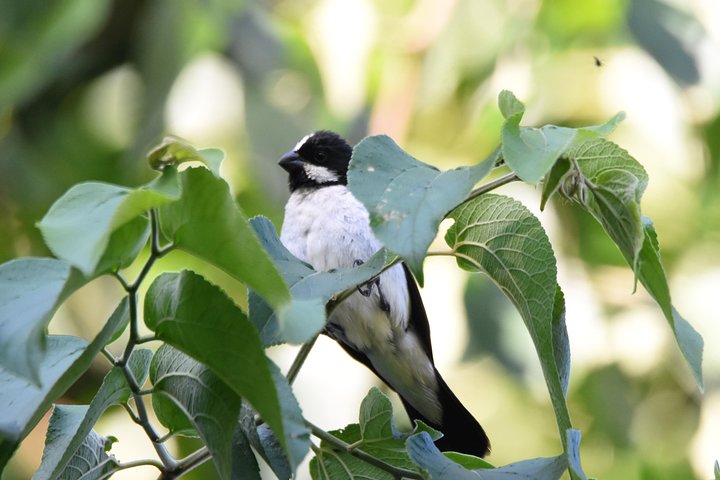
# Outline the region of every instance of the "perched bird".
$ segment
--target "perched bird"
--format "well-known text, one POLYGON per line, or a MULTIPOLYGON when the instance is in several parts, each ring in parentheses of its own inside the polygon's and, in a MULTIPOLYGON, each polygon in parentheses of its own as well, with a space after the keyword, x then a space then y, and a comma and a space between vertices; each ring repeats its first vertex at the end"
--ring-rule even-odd
MULTIPOLYGON (((418 419, 443 432, 445 436, 436 443, 441 448, 484 457, 489 451, 489 440, 484 430, 453 393, 434 366, 428 320, 417 285, 407 266, 398 264, 385 271, 375 280, 360 287, 334 310, 327 323, 325 333, 334 339, 355 359, 365 365, 399 395, 411 419, 418 419)), ((279 165, 288 172, 291 195, 287 203, 280 239, 290 252, 319 271, 356 266, 364 262, 382 247, 370 229, 368 210, 347 189, 347 173, 352 151, 351 146, 337 134, 329 131, 318 131, 303 138, 279 160, 279 165)))

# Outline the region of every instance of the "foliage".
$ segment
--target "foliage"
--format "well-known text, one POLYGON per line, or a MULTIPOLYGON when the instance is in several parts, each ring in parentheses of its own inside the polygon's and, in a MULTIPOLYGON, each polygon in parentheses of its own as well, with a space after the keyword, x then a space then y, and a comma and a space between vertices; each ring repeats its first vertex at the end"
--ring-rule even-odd
POLYGON ((531 183, 543 180, 541 203, 560 194, 593 216, 617 245, 637 277, 659 303, 701 388, 702 339, 672 306, 654 229, 640 211, 640 200, 648 179, 642 167, 626 152, 601 136, 609 133, 623 116, 618 115, 599 128, 519 127, 524 106, 507 90, 498 99, 505 123, 498 152, 476 166, 443 171, 413 158, 386 136, 367 137, 353 151, 348 187, 370 212, 371 226, 393 256, 384 250, 357 268, 320 273, 295 258, 280 244, 273 224, 263 216, 249 220, 236 204, 219 172, 217 150, 198 150, 184 142, 168 139, 149 154, 150 164, 162 171, 154 181, 135 189, 94 182, 76 184, 52 206, 39 225, 47 244, 59 259, 18 258, 1 266, 0 345, 19 345, 0 359, 2 385, 0 467, 4 465, 28 432, 101 351, 112 365, 90 405, 54 405, 38 478, 61 478, 79 462, 89 469, 81 478, 104 478, 115 471, 140 465, 154 465, 168 478, 179 476, 211 458, 220 479, 257 478, 257 464, 250 448, 260 452, 280 478, 289 478, 312 448, 311 474, 315 478, 488 478, 558 479, 567 470, 573 479, 586 479, 580 460, 580 432, 573 426, 567 400, 570 360, 563 293, 557 282, 555 253, 538 219, 516 199, 488 192, 519 178, 531 183), (290 386, 327 315, 349 293, 401 259, 422 279, 423 260, 443 218, 454 219, 444 238, 461 269, 485 273, 517 308, 534 344, 554 410, 562 452, 553 457, 522 460, 497 469, 473 457, 440 453, 432 442, 441 434, 418 422, 409 434, 395 429, 389 399, 372 389, 362 404, 358 423, 327 433, 304 418, 290 386), (43 333, 53 313, 72 290, 102 275, 112 275, 123 288, 126 296, 93 341, 43 333), (133 459, 124 463, 107 453, 113 442, 99 436, 92 428, 105 410, 113 404, 123 405, 131 419, 143 427, 161 461, 133 459), (251 289, 249 315, 222 289, 192 270, 162 273, 151 280, 148 272, 158 259, 180 248, 221 269, 251 289), (283 342, 307 343, 286 377, 266 355, 266 346, 283 342), (163 442, 176 434, 198 436, 205 445, 181 460, 173 457, 163 442), (129 336, 123 353, 116 357, 103 348, 128 328, 129 336), (505 162, 513 171, 471 189, 494 169, 503 172, 505 162), (134 281, 126 281, 124 268, 137 261, 142 264, 134 281), (161 436, 147 414, 150 406, 169 433, 161 436), (141 318, 153 334, 147 338, 138 335, 141 318), (138 292, 149 283, 141 315, 138 292), (154 352, 138 347, 148 342, 161 343, 154 352), (147 241, 150 253, 145 260, 136 260, 147 241), (186 162, 199 162, 209 167, 184 168, 186 162), (314 446, 311 434, 322 441, 314 446))

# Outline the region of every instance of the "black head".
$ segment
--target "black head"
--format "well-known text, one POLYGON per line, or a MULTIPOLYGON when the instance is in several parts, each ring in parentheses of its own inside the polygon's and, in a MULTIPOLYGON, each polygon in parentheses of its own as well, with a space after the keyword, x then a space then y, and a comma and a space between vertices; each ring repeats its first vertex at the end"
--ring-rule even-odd
POLYGON ((334 132, 322 130, 308 135, 299 141, 293 150, 285 154, 279 161, 279 165, 289 173, 289 183, 290 191, 294 191, 300 188, 318 188, 327 186, 347 184, 347 172, 352 152, 352 148, 344 139, 334 132))

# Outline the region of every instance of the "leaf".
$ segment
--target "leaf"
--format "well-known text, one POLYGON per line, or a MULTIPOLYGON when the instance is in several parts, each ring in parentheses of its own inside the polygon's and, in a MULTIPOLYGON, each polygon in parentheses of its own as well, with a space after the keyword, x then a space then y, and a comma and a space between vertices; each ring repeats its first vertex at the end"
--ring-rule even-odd
POLYGON ((97 182, 80 183, 72 187, 53 204, 38 226, 48 247, 58 257, 76 267, 86 275, 92 274, 106 249, 112 233, 119 228, 149 210, 177 200, 180 194, 177 183, 177 172, 173 169, 167 169, 162 175, 152 182, 138 189, 132 189, 116 185, 97 182))
POLYGON ((720 464, 716 459, 714 467, 714 474, 715 480, 720 480, 720 464))
MULTIPOLYGON (((441 433, 416 420, 415 430, 408 433, 396 432, 392 418, 392 406, 389 398, 374 387, 363 400, 360 409, 360 424, 351 424, 341 430, 328 433, 349 445, 353 445, 353 449, 362 451, 396 467, 415 471, 419 471, 405 449, 405 439, 423 431, 431 440, 441 438, 441 433)), ((319 449, 315 450, 316 456, 310 463, 311 474, 314 479, 357 478, 394 478, 391 474, 360 459, 347 452, 337 450, 333 444, 323 439, 319 449)))
POLYGON ((408 452, 413 461, 430 475, 431 480, 518 480, 522 479, 533 480, 559 480, 566 470, 567 464, 564 456, 526 460, 493 469, 486 469, 468 470, 450 460, 439 451, 428 434, 424 432, 409 437, 406 443, 408 452))
POLYGON ((567 356, 559 349, 556 356, 554 345, 563 346, 561 318, 562 305, 558 295, 556 275, 556 260, 550 243, 538 219, 521 204, 512 198, 491 194, 485 194, 460 206, 449 215, 456 221, 447 231, 445 238, 461 268, 471 271, 481 271, 487 274, 516 307, 520 313, 534 343, 547 384, 562 440, 565 445, 565 432, 571 425, 564 395, 565 387, 560 375, 565 376, 568 368, 566 364, 567 356))
MULTIPOLYGON (((53 477, 41 477, 68 480, 94 480, 109 477, 109 473, 117 469, 118 464, 114 457, 107 454, 106 449, 109 440, 97 434, 94 430, 90 430, 80 443, 74 453, 70 455, 66 465, 53 477)), ((82 405, 56 405, 50 420, 46 440, 46 449, 55 449, 57 444, 66 444, 68 433, 77 431, 84 418, 87 414, 88 406, 82 405)))
POLYGON ((381 135, 364 138, 354 149, 348 172, 348 185, 352 193, 369 210, 371 227, 376 236, 388 249, 402 257, 411 269, 422 287, 423 281, 422 265, 425 255, 430 244, 435 237, 440 223, 449 211, 464 200, 475 184, 487 175, 495 165, 495 155, 473 167, 462 167, 443 171, 417 160, 404 151, 388 136, 381 135))
POLYGON ((161 143, 152 149, 147 155, 147 157, 150 167, 156 170, 162 171, 168 166, 176 167, 182 163, 189 162, 199 162, 205 165, 217 177, 221 176, 219 171, 221 163, 224 158, 224 151, 215 148, 197 149, 186 141, 174 136, 166 136, 161 143))
POLYGON ((250 220, 251 225, 255 230, 262 244, 285 281, 290 288, 296 307, 281 313, 279 320, 270 306, 251 290, 249 297, 249 319, 256 327, 265 346, 284 342, 301 343, 308 341, 320 332, 325 325, 325 304, 337 294, 366 282, 378 274, 385 265, 386 257, 384 249, 380 251, 363 264, 351 269, 338 269, 327 272, 319 272, 295 257, 285 248, 278 237, 274 226, 267 218, 260 216, 250 220), (291 316, 290 312, 301 312, 297 305, 301 305, 306 302, 310 309, 309 313, 291 316))
POLYGON ((255 411, 245 402, 243 402, 240 418, 236 435, 245 438, 249 443, 260 455, 280 480, 289 480, 292 476, 292 470, 287 459, 287 456, 274 433, 267 426, 267 424, 256 425, 255 416, 255 411))
POLYGON ((92 277, 95 277, 105 273, 118 271, 131 265, 147 242, 150 235, 150 225, 148 219, 144 217, 137 217, 115 230, 111 235, 104 253, 96 266, 95 271, 92 277))
POLYGON ((565 304, 564 295, 559 285, 556 288, 556 292, 553 309, 552 337, 553 351, 564 396, 567 396, 570 376, 571 354, 568 334, 565 321, 565 304))
POLYGON ((567 446, 568 444, 567 455, 568 467, 574 478, 581 480, 588 480, 581 466, 579 450, 581 435, 581 431, 574 429, 570 429, 566 432, 567 436, 567 446))
MULTIPOLYGON (((231 478, 241 480, 261 480, 258 463, 249 441, 240 428, 236 428, 233 437, 231 447, 232 467, 231 478)), ((278 445, 278 449, 282 452, 282 448, 278 445)))
POLYGON ((557 160, 543 180, 543 187, 540 208, 543 211, 550 197, 556 193, 560 187, 561 183, 565 178, 566 174, 571 170, 571 162, 566 158, 562 157, 557 160))
MULTIPOLYGON (((232 441, 240 412, 241 398, 207 367, 165 343, 156 352, 151 365, 150 375, 153 386, 153 398, 161 396, 171 400, 186 415, 210 451, 220 478, 225 479, 232 479, 232 441)), ((162 409, 156 409, 156 413, 163 424, 171 430, 175 430, 174 426, 167 423, 162 409)))
POLYGON ((235 393, 248 400, 278 436, 281 444, 289 456, 293 469, 297 467, 309 448, 309 433, 303 423, 297 424, 297 419, 302 418, 296 403, 297 410, 293 415, 286 410, 296 410, 284 400, 285 395, 277 389, 273 375, 273 368, 265 356, 264 351, 256 330, 244 314, 220 289, 193 272, 185 271, 178 273, 166 273, 156 278, 148 291, 145 301, 145 323, 161 339, 206 365, 228 385, 235 393))
POLYGON ((15 449, 18 442, 26 436, 49 408, 53 401, 65 392, 87 369, 95 356, 119 330, 125 328, 129 318, 126 301, 123 301, 94 340, 90 343, 78 337, 53 335, 47 337, 47 347, 39 364, 40 386, 36 386, 21 378, 15 376, 0 368, 0 390, 4 392, 0 398, 0 471, 15 449))
POLYGON ((40 380, 38 369, 45 347, 45 328, 60 303, 85 282, 66 262, 49 258, 39 258, 29 257, 12 260, 0 266, 0 366, 37 384, 40 380))
POLYGON ((541 128, 520 127, 520 122, 524 114, 524 105, 518 101, 512 92, 505 90, 500 93, 498 102, 501 112, 505 118, 505 122, 502 128, 502 157, 506 162, 521 179, 529 183, 535 184, 547 173, 559 157, 571 148, 588 140, 611 133, 624 118, 623 111, 617 114, 604 124, 600 125, 577 128, 571 128, 548 125, 541 128))
MULTIPOLYGON (((60 478, 61 473, 71 461, 73 457, 92 432, 93 427, 103 413, 112 405, 119 405, 128 400, 131 395, 131 391, 121 368, 115 367, 106 375, 101 386, 89 406, 76 406, 56 405, 53 414, 53 418, 62 414, 73 420, 53 425, 52 417, 47 434, 41 464, 39 468, 33 476, 33 480, 39 480, 60 478)), ((146 349, 133 350, 128 361, 128 365, 139 385, 143 384, 147 375, 153 351, 146 349)))
POLYGON ((213 264, 240 281, 245 283, 263 297, 271 305, 278 310, 287 306, 290 300, 290 295, 287 287, 250 226, 245 216, 231 197, 227 183, 203 168, 192 168, 180 173, 183 194, 180 201, 167 206, 160 211, 161 226, 165 236, 173 241, 176 246, 213 264))
POLYGON ((673 307, 665 273, 660 257, 658 240, 652 222, 641 214, 640 201, 648 182, 648 177, 642 166, 623 149, 605 139, 598 139, 579 146, 567 154, 574 167, 563 178, 558 191, 566 198, 578 204, 592 215, 602 226, 616 244, 638 279, 658 303, 673 331, 681 351, 689 365, 699 388, 703 389, 702 368, 703 339, 693 328, 673 307))

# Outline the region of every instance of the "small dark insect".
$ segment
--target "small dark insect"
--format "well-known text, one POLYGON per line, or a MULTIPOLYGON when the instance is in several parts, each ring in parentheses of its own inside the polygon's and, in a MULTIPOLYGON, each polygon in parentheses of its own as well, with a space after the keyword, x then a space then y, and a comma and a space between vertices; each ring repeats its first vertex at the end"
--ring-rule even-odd
POLYGON ((605 64, 604 63, 601 59, 596 56, 593 56, 594 62, 596 67, 601 67, 605 64))

